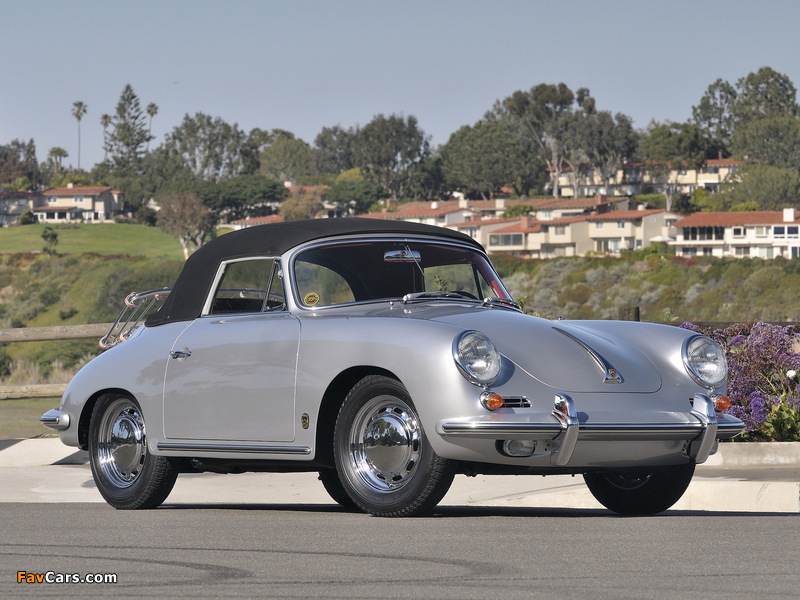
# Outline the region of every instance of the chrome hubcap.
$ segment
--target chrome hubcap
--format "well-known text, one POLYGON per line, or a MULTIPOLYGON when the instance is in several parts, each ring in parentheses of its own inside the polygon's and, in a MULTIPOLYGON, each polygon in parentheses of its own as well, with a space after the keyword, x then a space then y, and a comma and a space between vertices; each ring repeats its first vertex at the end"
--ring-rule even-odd
POLYGON ((146 440, 144 420, 137 406, 128 399, 120 398, 111 404, 103 415, 98 434, 97 458, 99 467, 109 482, 120 488, 128 487, 134 483, 140 474, 146 458, 146 440))
POLYGON ((349 458, 355 473, 366 486, 375 491, 382 493, 396 491, 408 483, 413 476, 420 457, 421 449, 421 432, 416 414, 407 404, 392 396, 379 396, 369 401, 358 411, 351 430, 349 458))

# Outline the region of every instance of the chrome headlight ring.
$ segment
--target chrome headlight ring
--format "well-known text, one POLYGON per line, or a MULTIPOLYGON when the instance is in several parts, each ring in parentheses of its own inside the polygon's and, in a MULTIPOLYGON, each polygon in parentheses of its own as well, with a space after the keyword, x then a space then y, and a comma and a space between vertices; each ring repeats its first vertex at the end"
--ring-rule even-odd
POLYGON ((489 338, 484 334, 474 330, 467 330, 456 336, 453 342, 453 359, 464 377, 473 384, 484 387, 490 385, 496 381, 500 374, 501 366, 501 356, 489 338))
POLYGON ((708 337, 700 335, 688 337, 684 342, 682 348, 682 357, 685 368, 693 380, 705 388, 710 389, 718 388, 726 382, 728 373, 728 366, 724 352, 720 346, 708 337))

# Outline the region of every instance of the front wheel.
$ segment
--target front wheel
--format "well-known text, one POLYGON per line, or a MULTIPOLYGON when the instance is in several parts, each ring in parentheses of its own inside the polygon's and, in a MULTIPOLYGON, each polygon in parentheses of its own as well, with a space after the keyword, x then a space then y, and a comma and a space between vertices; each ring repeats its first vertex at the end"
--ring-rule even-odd
POLYGON ((110 505, 119 509, 144 509, 157 507, 166 499, 173 487, 178 474, 178 469, 171 460, 165 457, 151 455, 147 447, 145 421, 140 407, 134 399, 125 395, 110 394, 100 398, 95 405, 90 422, 89 443, 89 454, 92 473, 99 492, 110 505))
POLYGON ((662 470, 642 473, 610 472, 586 473, 584 479, 591 493, 603 506, 617 513, 628 515, 650 515, 665 511, 680 499, 690 484, 695 468, 695 464, 686 464, 662 470))
POLYGON ((451 485, 455 472, 453 463, 436 455, 427 439, 409 394, 401 383, 385 376, 372 375, 364 378, 351 389, 340 410, 334 431, 334 456, 339 479, 346 493, 359 508, 374 515, 391 517, 416 516, 431 511, 444 496, 451 485))

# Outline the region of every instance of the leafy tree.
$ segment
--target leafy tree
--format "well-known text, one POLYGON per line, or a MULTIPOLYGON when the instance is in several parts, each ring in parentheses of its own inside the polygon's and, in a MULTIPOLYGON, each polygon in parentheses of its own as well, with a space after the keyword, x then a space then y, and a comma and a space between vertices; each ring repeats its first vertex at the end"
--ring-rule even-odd
POLYGON ((413 180, 415 173, 430 153, 429 137, 419 128, 417 120, 414 116, 403 117, 396 115, 385 116, 379 113, 373 120, 358 131, 353 142, 354 163, 360 168, 367 178, 379 184, 386 190, 393 201, 398 201, 404 198, 413 180))
POLYGON ((702 131, 709 143, 709 150, 720 159, 729 155, 734 126, 733 107, 737 100, 737 92, 731 84, 721 79, 717 80, 709 86, 698 104, 692 108, 693 121, 702 131))
POLYGON ((445 179, 451 188, 470 194, 478 194, 485 199, 491 199, 504 186, 513 184, 520 178, 530 174, 531 154, 532 149, 522 138, 513 134, 506 120, 483 120, 472 126, 464 126, 451 135, 448 141, 440 150, 442 158, 442 169, 445 179))
POLYGON ((698 126, 688 123, 675 123, 657 124, 653 123, 642 140, 641 146, 648 164, 648 169, 652 177, 663 186, 667 211, 671 211, 674 197, 679 191, 680 187, 676 174, 682 169, 698 169, 705 161, 707 146, 706 142, 698 126))
POLYGON ((78 131, 78 145, 77 164, 77 168, 80 169, 81 145, 81 135, 80 124, 83 117, 87 114, 88 107, 83 101, 76 101, 73 103, 72 114, 77 121, 78 131))
POLYGON ((339 206, 350 214, 363 214, 369 212, 371 208, 385 199, 385 192, 381 186, 364 178, 356 179, 340 176, 327 194, 328 201, 339 206))
POLYGON ((287 188, 278 182, 259 175, 242 175, 219 183, 219 194, 217 200, 211 206, 219 215, 223 215, 229 221, 272 214, 289 195, 287 188))
POLYGON ((522 203, 518 203, 507 207, 504 211, 502 215, 503 218, 515 218, 519 217, 528 216, 532 210, 530 206, 526 204, 522 203))
POLYGON ((196 178, 216 182, 220 182, 244 173, 250 148, 246 134, 235 124, 231 125, 218 117, 213 118, 202 113, 197 113, 192 117, 185 115, 181 125, 174 128, 172 132, 167 134, 163 146, 169 157, 177 159, 178 163, 188 169, 196 178))
POLYGON ((282 182, 296 182, 299 177, 310 174, 310 146, 302 140, 295 138, 293 134, 287 132, 287 135, 276 136, 273 141, 262 150, 259 157, 260 161, 259 172, 262 176, 282 182))
POLYGON ((22 177, 35 184, 40 183, 40 172, 36 156, 36 148, 33 138, 28 143, 16 139, 8 144, 0 146, 0 184, 6 184, 22 177))
POLYGON ((729 176, 723 184, 720 195, 726 209, 734 210, 737 205, 754 204, 762 210, 780 210, 787 207, 800 207, 800 173, 794 168, 781 168, 773 166, 760 164, 749 164, 729 176))
POLYGON ((100 123, 103 129, 103 135, 104 163, 107 159, 108 151, 108 129, 113 124, 113 120, 110 114, 104 113, 100 119, 100 123))
POLYGON ((138 97, 129 83, 124 88, 121 94, 114 114, 111 118, 111 130, 107 138, 105 148, 116 171, 129 174, 139 173, 146 145, 152 138, 148 131, 144 114, 138 97))
POLYGON ((31 209, 26 209, 20 214, 19 221, 19 225, 27 225, 34 224, 38 222, 35 215, 31 209))
MULTIPOLYGON (((577 96, 563 83, 556 84, 540 84, 527 91, 516 91, 510 96, 495 104, 493 111, 495 116, 508 119, 519 135, 539 148, 541 154, 547 165, 551 178, 553 198, 559 197, 559 181, 564 160, 564 135, 567 124, 566 117, 574 108, 577 96)), ((581 88, 577 99, 579 105, 585 104, 588 109, 594 105, 586 88, 581 88)))
POLYGON ((300 187, 293 190, 288 197, 283 203, 280 210, 280 215, 287 221, 314 218, 318 213, 324 209, 323 200, 324 193, 323 188, 317 187, 300 187))
POLYGON ((754 120, 742 125, 737 128, 733 138, 733 148, 735 156, 745 159, 753 160, 781 168, 800 168, 800 119, 790 116, 754 120))
POLYGON ((737 94, 736 101, 732 106, 731 111, 737 127, 758 119, 791 116, 797 116, 796 90, 789 77, 775 71, 769 67, 762 67, 756 73, 751 73, 737 81, 737 94))
POLYGON ((355 166, 353 155, 353 145, 356 133, 352 128, 344 129, 339 125, 332 127, 324 127, 315 138, 312 156, 317 172, 324 173, 340 174, 351 169, 355 166))
MULTIPOLYGON (((608 111, 596 112, 591 108, 565 115, 566 125, 563 138, 565 161, 571 166, 571 174, 579 175, 583 164, 587 165, 601 177, 602 185, 608 186, 614 179, 619 169, 633 158, 638 146, 638 136, 634 130, 630 117, 620 113, 613 115, 608 111)), ((579 180, 575 177, 573 185, 577 196, 579 180)))
POLYGON ((213 228, 214 222, 213 216, 211 211, 198 194, 191 192, 175 192, 159 197, 160 208, 157 219, 157 225, 165 231, 178 239, 182 246, 185 258, 201 246, 213 228))
POLYGON ((51 256, 57 253, 55 249, 58 243, 58 233, 50 226, 45 226, 41 234, 42 239, 45 241, 46 245, 43 249, 44 252, 51 256))

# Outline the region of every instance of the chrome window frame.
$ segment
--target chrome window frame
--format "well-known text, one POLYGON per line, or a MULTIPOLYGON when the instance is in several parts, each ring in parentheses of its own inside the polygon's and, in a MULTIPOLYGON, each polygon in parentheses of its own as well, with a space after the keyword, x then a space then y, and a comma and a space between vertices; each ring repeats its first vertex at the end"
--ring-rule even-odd
MULTIPOLYGON (((219 317, 222 313, 212 313, 211 310, 215 296, 226 270, 229 265, 242 262, 262 260, 272 262, 268 277, 268 285, 265 291, 267 295, 270 293, 274 270, 276 268, 282 273, 280 262, 280 257, 264 255, 254 256, 243 257, 221 261, 218 268, 209 291, 204 302, 200 317, 219 317)), ((240 315, 249 315, 266 313, 263 309, 259 311, 251 311, 239 313, 224 313, 227 316, 240 315)), ((286 287, 284 284, 284 295, 286 292, 286 287)))
POLYGON ((284 292, 287 293, 291 288, 292 303, 294 307, 300 310, 313 313, 319 311, 370 304, 402 301, 402 297, 374 299, 327 305, 306 306, 300 300, 300 292, 297 286, 297 279, 295 275, 295 264, 297 259, 303 252, 328 246, 336 246, 359 243, 395 242, 412 244, 417 243, 449 246, 476 253, 484 259, 510 300, 514 298, 509 292, 486 253, 476 246, 445 239, 424 236, 416 237, 387 235, 389 236, 352 236, 340 237, 330 240, 317 240, 301 245, 284 255, 288 269, 290 283, 287 287, 284 276, 284 292))

